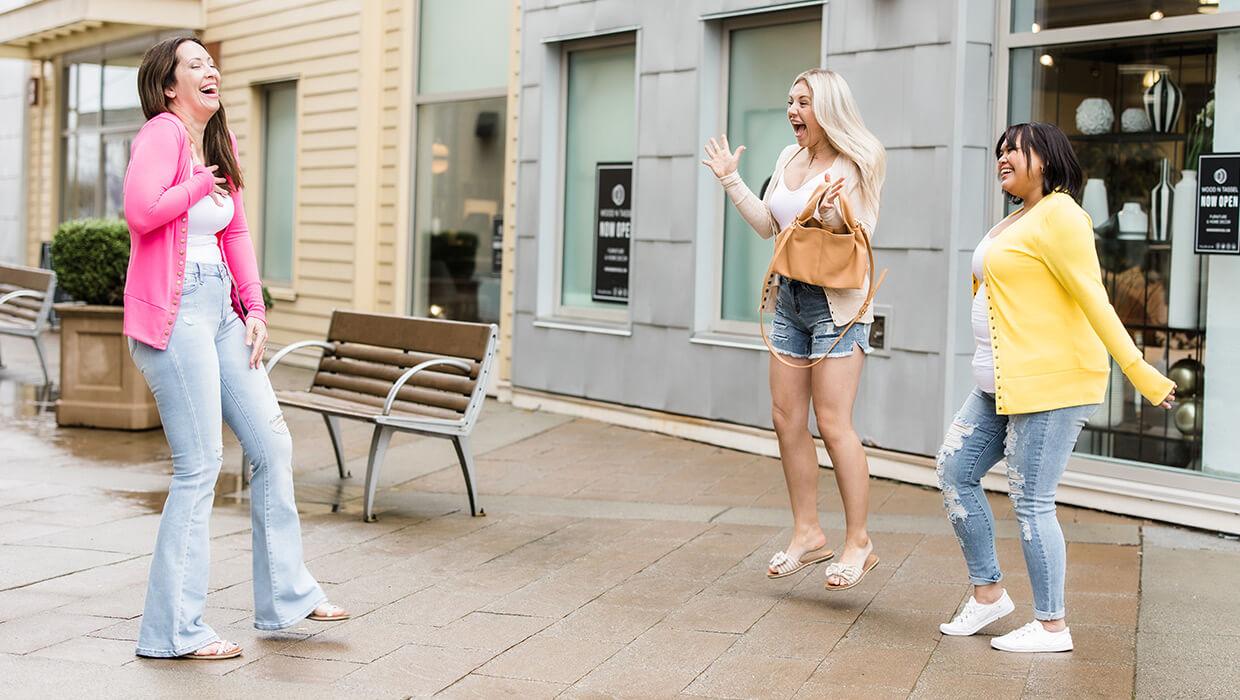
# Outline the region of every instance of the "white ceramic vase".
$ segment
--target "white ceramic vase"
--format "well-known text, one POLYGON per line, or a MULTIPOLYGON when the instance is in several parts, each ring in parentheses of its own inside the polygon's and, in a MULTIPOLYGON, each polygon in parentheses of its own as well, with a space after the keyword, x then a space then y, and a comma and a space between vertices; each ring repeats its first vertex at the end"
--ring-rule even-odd
POLYGON ((1196 204, 1197 174, 1195 170, 1183 170, 1182 179, 1174 186, 1171 225, 1171 255, 1169 267, 1168 316, 1168 325, 1173 328, 1199 328, 1199 259, 1194 250, 1197 209, 1196 204))
POLYGON ((1082 207, 1091 219, 1092 226, 1096 229, 1106 221, 1109 215, 1109 209, 1107 201, 1107 193, 1105 182, 1100 178, 1089 178, 1085 185, 1082 198, 1082 207))
POLYGON ((1118 238, 1127 240, 1146 239, 1149 223, 1148 215, 1141 207, 1139 202, 1131 201, 1125 203, 1117 215, 1119 234, 1118 238))
POLYGON ((1109 132, 1114 123, 1115 117, 1112 107, 1109 101, 1103 98, 1087 98, 1079 104, 1075 114, 1075 122, 1080 133, 1087 135, 1096 135, 1109 132))
POLYGON ((1168 159, 1162 158, 1160 164, 1160 179, 1151 192, 1151 208, 1150 212, 1151 222, 1151 227, 1149 232, 1150 240, 1154 242, 1163 243, 1168 240, 1173 216, 1173 190, 1169 181, 1170 168, 1168 159))

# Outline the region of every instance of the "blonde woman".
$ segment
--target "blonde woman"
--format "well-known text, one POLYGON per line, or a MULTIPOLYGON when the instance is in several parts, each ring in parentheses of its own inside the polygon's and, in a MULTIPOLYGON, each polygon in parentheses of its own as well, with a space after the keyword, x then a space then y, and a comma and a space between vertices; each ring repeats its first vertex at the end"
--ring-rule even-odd
MULTIPOLYGON (((813 439, 808 427, 809 407, 813 401, 818 427, 833 466, 846 517, 846 538, 838 560, 827 567, 827 590, 851 589, 878 563, 866 526, 869 498, 868 466, 864 450, 852 424, 852 413, 873 319, 869 310, 847 331, 842 330, 862 307, 869 289, 825 289, 795 279, 769 280, 763 310, 775 312, 770 338, 775 351, 803 364, 827 356, 813 367, 791 367, 772 355, 768 363, 773 418, 794 520, 793 538, 786 549, 772 556, 767 576, 780 578, 833 557, 817 515, 818 464, 813 439)), ((787 227, 822 187, 828 188, 817 215, 831 228, 843 231, 845 226, 836 205, 841 194, 847 196, 858 224, 869 234, 874 230, 886 165, 885 149, 863 124, 847 82, 833 71, 813 69, 796 76, 789 93, 786 112, 796 140, 780 154, 764 198, 755 196, 736 171, 743 145, 732 151, 726 136, 710 140, 703 163, 712 169, 739 212, 761 237, 770 238, 787 227)))

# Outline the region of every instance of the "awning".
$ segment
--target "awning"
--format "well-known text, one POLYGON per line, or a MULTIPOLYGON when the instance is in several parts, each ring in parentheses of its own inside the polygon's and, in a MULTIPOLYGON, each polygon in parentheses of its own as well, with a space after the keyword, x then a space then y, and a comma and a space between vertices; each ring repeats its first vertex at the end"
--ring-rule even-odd
POLYGON ((34 59, 45 58, 103 41, 115 40, 147 32, 170 29, 201 29, 205 23, 204 0, 32 0, 0 0, 0 57, 34 59))

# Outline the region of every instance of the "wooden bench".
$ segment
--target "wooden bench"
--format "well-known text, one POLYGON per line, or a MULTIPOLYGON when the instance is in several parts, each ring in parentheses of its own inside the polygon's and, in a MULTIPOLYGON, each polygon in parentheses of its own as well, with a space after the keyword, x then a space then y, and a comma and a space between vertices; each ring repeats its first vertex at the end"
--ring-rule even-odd
POLYGON ((0 334, 28 338, 34 342, 43 374, 45 386, 49 386, 51 382, 41 335, 50 321, 55 287, 55 274, 50 271, 0 263, 0 334))
MULTIPOLYGON (((451 439, 463 473, 472 516, 485 515, 477 500, 470 435, 482 406, 497 342, 496 325, 334 310, 325 341, 301 341, 282 348, 266 365, 269 372, 288 354, 306 348, 321 348, 323 353, 310 387, 304 391, 276 391, 280 405, 321 413, 326 423, 341 478, 348 478, 338 424, 341 418, 374 425, 365 482, 363 512, 365 521, 374 520, 373 505, 379 472, 390 437, 400 431, 451 439)), ((248 482, 249 462, 243 463, 243 478, 248 482)))

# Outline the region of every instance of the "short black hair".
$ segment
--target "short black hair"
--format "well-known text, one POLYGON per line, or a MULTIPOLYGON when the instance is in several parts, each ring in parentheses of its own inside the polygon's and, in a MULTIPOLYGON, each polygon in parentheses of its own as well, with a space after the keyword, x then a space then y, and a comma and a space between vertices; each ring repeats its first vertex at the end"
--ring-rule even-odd
MULTIPOLYGON (((1056 125, 1040 122, 1014 124, 1006 128, 998 140, 995 149, 996 160, 1000 155, 1005 144, 1019 144, 1028 165, 1031 151, 1036 153, 1043 162, 1043 195, 1063 190, 1079 202, 1081 198, 1084 179, 1082 169, 1074 150, 1065 134, 1056 125)), ((1021 203, 1021 199, 1007 193, 1008 198, 1015 204, 1021 203)))

